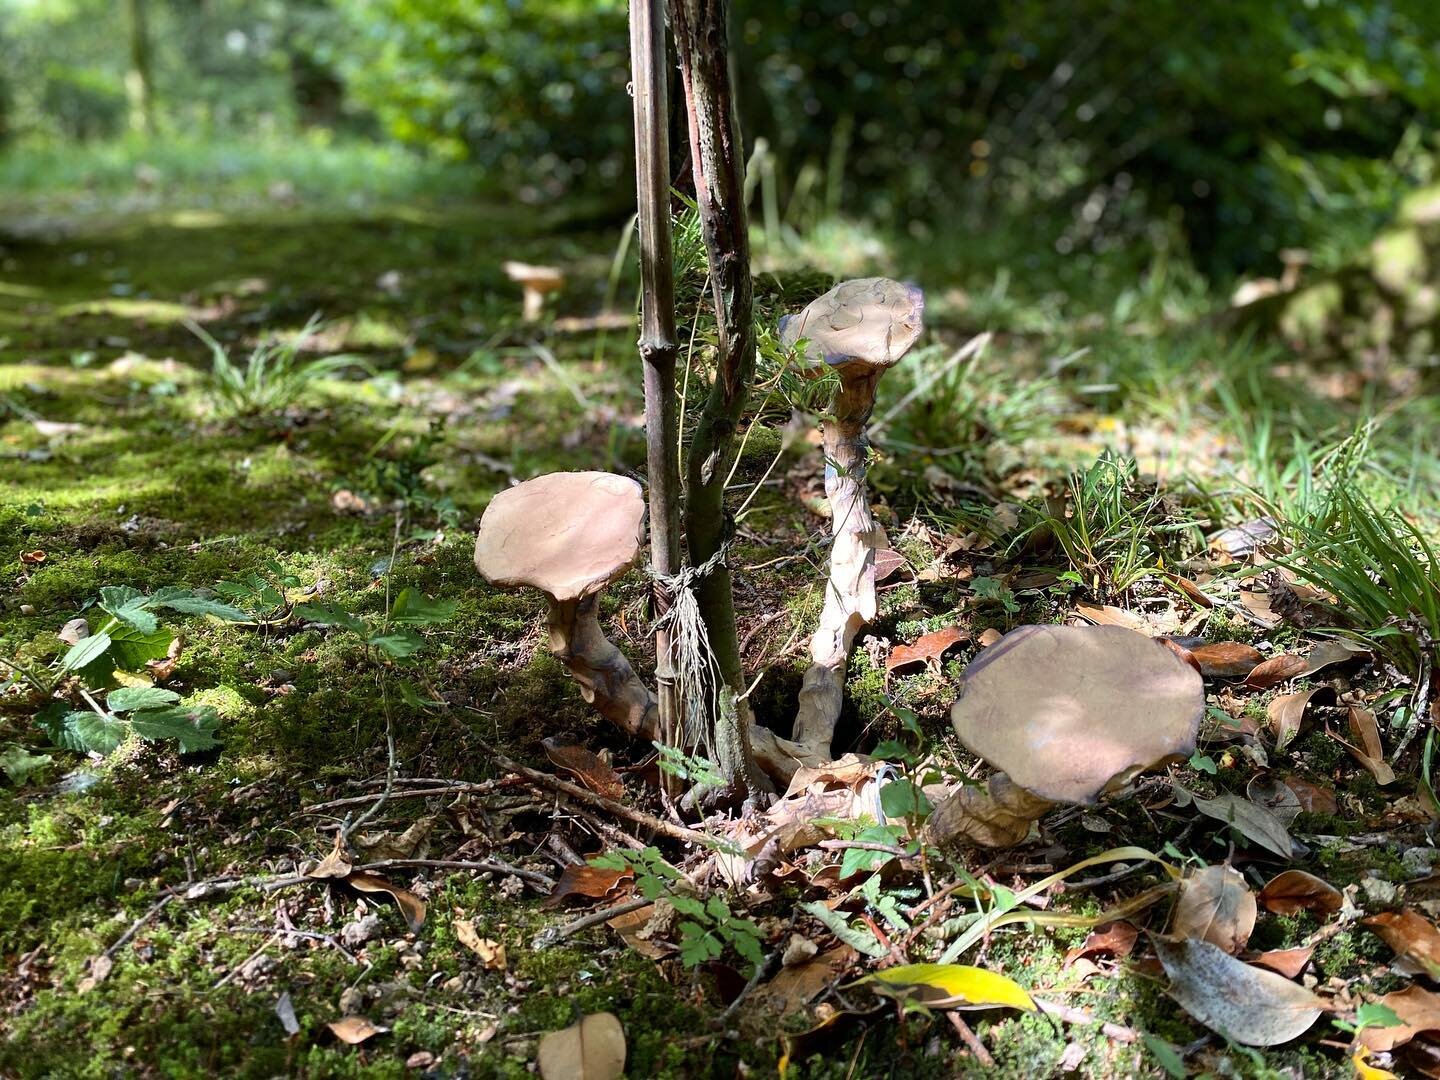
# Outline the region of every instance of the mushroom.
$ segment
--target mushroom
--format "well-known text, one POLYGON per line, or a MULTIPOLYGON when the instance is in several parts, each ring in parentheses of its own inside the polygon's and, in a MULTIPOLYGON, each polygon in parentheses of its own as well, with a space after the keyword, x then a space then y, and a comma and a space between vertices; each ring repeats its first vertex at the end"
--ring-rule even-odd
POLYGON ((918 287, 879 277, 844 281, 780 324, 780 342, 787 347, 806 340, 806 356, 818 369, 822 364, 838 372, 840 385, 823 426, 826 495, 831 509, 832 542, 829 579, 819 625, 811 641, 811 664, 804 677, 793 733, 794 741, 809 752, 826 758, 841 710, 845 669, 855 636, 876 615, 875 555, 884 545, 884 535, 872 517, 865 483, 867 450, 866 425, 873 409, 878 378, 910 350, 922 331, 924 296, 918 287))
POLYGON ((503 264, 503 270, 510 279, 520 284, 523 290, 522 318, 526 321, 538 321, 542 314, 546 295, 562 289, 566 279, 560 268, 532 265, 516 261, 508 261, 503 264))
POLYGON ((582 696, 627 733, 649 739, 655 738, 659 722, 654 698, 619 649, 604 635, 597 618, 600 592, 638 562, 644 539, 645 504, 640 485, 631 479, 603 472, 564 472, 544 475, 502 491, 493 498, 482 516, 475 551, 476 568, 490 584, 504 588, 532 587, 545 594, 549 605, 548 624, 551 650, 566 664, 581 688, 582 696))
POLYGON ((1057 804, 1089 804, 1120 787, 1141 771, 1192 755, 1206 704, 1200 674, 1162 643, 1127 628, 1112 626, 1072 627, 1049 625, 1020 627, 983 651, 964 671, 961 695, 951 710, 952 725, 966 747, 999 770, 985 788, 963 787, 938 805, 928 824, 931 839, 943 848, 967 844, 1000 848, 1022 842, 1032 823, 1057 804))

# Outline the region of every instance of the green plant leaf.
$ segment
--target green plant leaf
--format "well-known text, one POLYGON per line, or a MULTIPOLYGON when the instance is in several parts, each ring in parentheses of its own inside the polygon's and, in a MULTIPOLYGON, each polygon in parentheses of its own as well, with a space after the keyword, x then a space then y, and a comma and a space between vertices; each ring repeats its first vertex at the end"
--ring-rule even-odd
POLYGON ((177 707, 149 709, 133 713, 130 718, 132 727, 141 738, 150 741, 173 739, 179 743, 182 752, 191 752, 213 748, 219 744, 215 734, 221 719, 211 707, 177 707))
POLYGON ((23 786, 28 780, 53 762, 53 756, 34 754, 19 746, 10 746, 0 751, 0 768, 15 786, 23 786))
POLYGON ((158 619, 147 609, 150 605, 151 599, 133 588, 126 586, 111 586, 100 589, 99 606, 115 618, 142 633, 154 633, 158 627, 158 619))
MULTIPOLYGON (((163 626, 148 634, 128 624, 122 624, 109 630, 110 646, 100 657, 77 671, 89 687, 101 687, 113 684, 114 671, 141 672, 148 661, 165 658, 175 635, 163 626)), ((82 639, 81 645, 90 639, 82 639)))
POLYGON ((922 790, 908 779, 897 779, 885 784, 880 790, 880 801, 882 809, 887 817, 898 818, 921 817, 927 816, 933 810, 929 800, 922 790))
POLYGON ((1154 1035, 1144 1034, 1143 1039, 1148 1050, 1169 1076, 1177 1080, 1185 1080, 1189 1073, 1179 1052, 1168 1042, 1154 1035))
POLYGON ((199 596, 188 590, 172 587, 166 587, 157 591, 151 599, 152 605, 187 614, 206 615, 230 622, 251 622, 251 615, 232 605, 199 596))
POLYGON ((875 958, 889 955, 889 950, 878 941, 870 930, 851 927, 843 915, 828 908, 821 901, 813 901, 801 905, 802 909, 816 918, 842 941, 863 954, 875 958))
POLYGON ((367 643, 381 650, 395 659, 403 659, 419 651, 424 646, 424 639, 414 632, 404 629, 397 631, 368 638, 367 643))
POLYGON ((179 701, 181 696, 172 691, 157 687, 123 687, 113 691, 107 696, 106 705, 111 712, 120 713, 167 706, 179 701))
POLYGON ((325 605, 305 603, 297 605, 292 612, 297 619, 325 626, 337 626, 362 635, 368 631, 363 620, 342 609, 325 605))
POLYGON ((89 666, 101 658, 110 647, 112 640, 109 634, 101 632, 82 639, 69 649, 62 660, 61 667, 63 671, 78 671, 89 666))
POLYGON ((67 714, 66 725, 81 749, 107 756, 121 745, 129 731, 129 725, 123 720, 111 714, 100 715, 92 711, 78 711, 67 714))
POLYGON ((991 1007, 1009 1007, 1034 1012, 1037 1007, 1026 990, 1007 976, 981 968, 966 965, 922 963, 898 966, 876 972, 857 981, 862 984, 871 984, 874 989, 892 996, 913 998, 930 1007, 986 1008, 991 1007))
POLYGON ((393 624, 420 626, 437 624, 447 621, 453 617, 458 607, 457 602, 449 600, 432 600, 410 587, 401 591, 393 602, 390 619, 393 624))

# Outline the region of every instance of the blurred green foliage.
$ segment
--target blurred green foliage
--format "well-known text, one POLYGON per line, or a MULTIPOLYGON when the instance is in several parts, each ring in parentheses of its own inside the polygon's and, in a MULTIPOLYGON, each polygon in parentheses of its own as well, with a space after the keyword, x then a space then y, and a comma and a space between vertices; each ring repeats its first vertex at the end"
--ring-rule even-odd
MULTIPOLYGON (((766 139, 779 181, 778 204, 807 199, 826 213, 849 212, 919 239, 1023 225, 1029 247, 1045 246, 1061 257, 1129 246, 1181 246, 1209 274, 1273 269, 1284 247, 1310 246, 1321 264, 1336 264, 1365 241, 1409 187, 1430 177, 1440 98, 1440 7, 1424 0, 1260 0, 1206 4, 1185 0, 1022 0, 1002 5, 933 4, 915 0, 736 0, 732 14, 740 104, 747 137, 766 139)), ((541 203, 581 188, 626 196, 630 161, 624 0, 221 0, 148 0, 161 132, 282 133, 317 127, 385 136, 477 167, 477 180, 541 203)), ((84 140, 111 137, 126 126, 124 25, 112 0, 0 0, 0 137, 84 140)))

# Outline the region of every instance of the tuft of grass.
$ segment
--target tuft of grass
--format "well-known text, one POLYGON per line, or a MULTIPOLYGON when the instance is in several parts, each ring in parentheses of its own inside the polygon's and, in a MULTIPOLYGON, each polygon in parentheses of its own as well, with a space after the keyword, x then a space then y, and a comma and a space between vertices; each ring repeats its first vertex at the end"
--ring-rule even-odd
POLYGON ((350 367, 365 366, 361 359, 352 355, 340 354, 303 361, 299 359, 299 352, 320 328, 320 319, 317 313, 311 317, 296 336, 257 344, 243 364, 232 361, 227 350, 199 324, 187 319, 183 324, 211 350, 212 366, 204 384, 204 390, 216 414, 225 418, 247 418, 273 415, 292 405, 317 381, 350 367))

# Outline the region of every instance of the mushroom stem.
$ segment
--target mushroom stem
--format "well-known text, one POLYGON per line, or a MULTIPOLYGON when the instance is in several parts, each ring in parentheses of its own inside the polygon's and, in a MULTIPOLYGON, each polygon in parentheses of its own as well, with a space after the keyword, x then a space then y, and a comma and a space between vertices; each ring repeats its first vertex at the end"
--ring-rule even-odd
POLYGON ((540 321, 544 310, 545 292, 531 285, 523 285, 522 314, 522 319, 527 322, 540 321))
POLYGON ((962 786, 936 807, 926 826, 930 840, 943 850, 967 846, 998 848, 1010 847, 1020 843, 1028 836, 1031 825, 1057 804, 1016 785, 1005 773, 995 773, 984 787, 962 786))
POLYGON ((832 540, 829 576, 819 625, 811 641, 811 664, 805 675, 793 730, 795 743, 827 759, 842 706, 846 666, 857 633, 876 615, 875 554, 883 542, 883 533, 873 521, 865 480, 868 445, 865 428, 872 411, 880 369, 855 363, 840 369, 841 385, 822 430, 826 460, 825 487, 831 513, 832 540))
POLYGON ((582 599, 550 602, 548 622, 551 651, 564 662, 580 687, 582 696, 602 714, 631 736, 651 740, 658 737, 658 711, 655 699, 619 648, 605 636, 597 617, 598 595, 593 594, 582 599))

